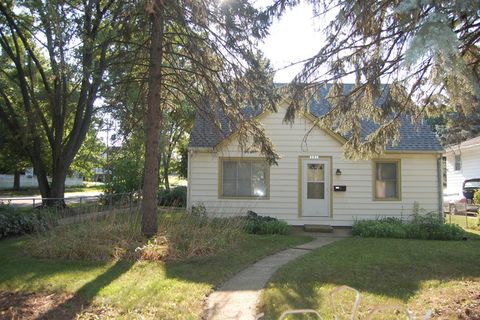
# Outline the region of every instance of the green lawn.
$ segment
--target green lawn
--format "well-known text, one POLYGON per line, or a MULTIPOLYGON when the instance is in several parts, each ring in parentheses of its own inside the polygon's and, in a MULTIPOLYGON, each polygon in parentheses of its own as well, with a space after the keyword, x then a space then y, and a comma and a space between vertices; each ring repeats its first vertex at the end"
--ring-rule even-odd
POLYGON ((480 226, 478 225, 479 219, 479 218, 471 216, 459 215, 454 215, 446 214, 445 221, 447 223, 449 223, 456 224, 465 229, 469 232, 473 233, 480 234, 480 226))
MULTIPOLYGON (((333 288, 344 285, 358 289, 362 295, 359 320, 365 317, 369 310, 378 305, 406 305, 418 314, 423 313, 427 307, 434 310, 434 316, 443 319, 458 319, 462 313, 469 313, 472 309, 480 314, 480 241, 475 240, 463 241, 436 241, 351 238, 321 248, 281 268, 274 276, 261 298, 261 309, 266 315, 266 319, 277 319, 280 313, 288 309, 312 308, 318 310, 325 319, 333 319, 333 314, 330 299, 330 292, 333 288)), ((477 319, 465 317, 461 319, 477 319)))
MULTIPOLYGON (((0 290, 32 292, 67 293, 71 297, 55 308, 67 313, 67 318, 72 318, 81 313, 89 312, 89 307, 95 314, 104 310, 113 310, 113 314, 102 318, 129 319, 196 319, 201 317, 203 298, 217 285, 234 274, 262 257, 288 247, 309 241, 309 237, 287 236, 250 236, 237 247, 218 256, 181 262, 145 262, 133 261, 99 262, 44 260, 25 257, 24 249, 28 238, 24 237, 0 242, 0 290)), ((59 310, 49 310, 54 312, 59 310)))

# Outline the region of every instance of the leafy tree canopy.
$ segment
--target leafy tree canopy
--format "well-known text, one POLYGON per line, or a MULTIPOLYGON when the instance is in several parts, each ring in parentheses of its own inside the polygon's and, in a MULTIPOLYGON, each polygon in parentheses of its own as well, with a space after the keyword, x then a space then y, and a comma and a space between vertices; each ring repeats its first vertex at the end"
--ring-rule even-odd
MULTIPOLYGON (((252 1, 245 0, 235 1, 222 1, 191 0, 187 1, 164 2, 160 9, 163 21, 162 27, 161 86, 158 90, 161 97, 160 107, 164 116, 162 128, 166 130, 171 123, 169 119, 191 119, 184 126, 186 131, 191 125, 193 109, 209 116, 218 123, 218 110, 225 114, 237 125, 245 144, 253 143, 273 160, 276 156, 272 145, 264 135, 260 124, 246 121, 240 108, 244 106, 262 106, 273 111, 279 98, 274 89, 272 69, 257 47, 258 43, 267 33, 267 25, 257 20, 259 12, 252 5, 252 1), (247 137, 258 137, 252 140, 247 137)), ((126 132, 131 131, 132 125, 139 126, 145 115, 148 93, 147 85, 149 77, 151 33, 152 29, 151 14, 157 7, 156 1, 149 1, 146 6, 147 14, 144 6, 139 6, 131 13, 130 20, 120 27, 123 37, 117 48, 122 54, 122 58, 109 73, 108 80, 114 90, 109 96, 109 104, 120 118, 125 119, 122 126, 126 132)))
POLYGON ((85 179, 90 180, 94 175, 94 168, 104 168, 106 164, 106 159, 105 154, 107 150, 106 145, 98 138, 99 120, 95 119, 92 125, 87 133, 86 137, 74 159, 70 167, 70 171, 80 174, 85 179))
POLYGON ((0 173, 5 173, 12 174, 16 172, 21 172, 25 170, 28 166, 31 166, 27 156, 20 151, 17 147, 15 141, 8 130, 4 126, 0 121, 0 173))
POLYGON ((99 0, 83 1, 47 0, 19 1, 0 1, 0 56, 1 62, 0 85, 0 119, 13 136, 17 137, 18 146, 29 157, 37 175, 40 190, 43 197, 63 198, 64 192, 64 183, 66 175, 90 128, 94 110, 94 104, 103 88, 103 80, 110 63, 113 63, 118 52, 113 51, 113 45, 118 39, 120 31, 116 25, 127 18, 132 4, 128 1, 99 0), (47 175, 51 175, 52 181, 47 181, 47 175))
MULTIPOLYGON (((335 84, 330 90, 329 99, 333 109, 319 121, 321 125, 337 127, 339 131, 352 133, 351 138, 345 147, 349 157, 367 157, 382 151, 384 146, 398 138, 398 130, 401 117, 410 114, 413 120, 418 119, 424 111, 433 116, 453 112, 468 119, 473 115, 478 118, 480 95, 479 81, 480 77, 480 2, 473 0, 450 1, 446 0, 377 0, 373 1, 353 0, 306 0, 312 4, 319 19, 332 18, 325 32, 326 42, 319 52, 308 60, 303 69, 295 78, 289 90, 291 99, 285 120, 292 121, 295 117, 295 113, 303 108, 307 100, 313 98, 319 87, 331 82, 335 84), (361 138, 358 124, 362 118, 369 118, 379 124, 379 128, 365 139, 361 138), (381 82, 389 84, 388 107, 381 109, 375 103, 377 98, 381 96, 383 89, 381 82), (355 87, 349 94, 343 92, 341 85, 347 76, 355 78, 355 87)), ((260 16, 267 22, 282 15, 288 7, 296 6, 301 0, 277 0, 260 16)))

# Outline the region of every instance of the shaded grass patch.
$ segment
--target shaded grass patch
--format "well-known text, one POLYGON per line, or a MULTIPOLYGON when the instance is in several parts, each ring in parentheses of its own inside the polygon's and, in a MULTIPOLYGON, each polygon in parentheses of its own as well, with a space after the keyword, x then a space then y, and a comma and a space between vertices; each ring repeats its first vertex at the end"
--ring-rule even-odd
MULTIPOLYGON (((292 236, 233 234, 239 238, 229 239, 230 235, 221 235, 219 241, 224 247, 199 254, 190 246, 182 247, 176 251, 189 253, 184 255, 171 255, 176 258, 157 261, 136 260, 134 247, 145 244, 147 240, 139 235, 137 217, 118 214, 115 218, 111 217, 90 221, 82 224, 58 227, 51 232, 34 236, 0 241, 0 291, 35 293, 45 296, 52 294, 65 298, 41 314, 53 317, 62 312, 68 312, 68 318, 89 319, 100 315, 108 319, 195 319, 201 316, 204 298, 213 288, 258 259, 283 249, 309 241, 308 237, 292 236)), ((181 240, 173 238, 168 232, 178 231, 178 237, 188 236, 187 243, 196 244, 205 229, 213 230, 226 229, 224 220, 201 217, 187 217, 181 214, 170 214, 162 216, 168 223, 160 221, 161 229, 171 242, 182 244, 181 240), (199 230, 197 235, 190 233, 194 228, 199 230), (186 218, 195 219, 184 223, 186 218)), ((212 232, 204 234, 208 239, 200 247, 211 247, 212 232)))
MULTIPOLYGON (((268 235, 258 236, 246 235, 244 240, 237 246, 214 256, 178 261, 161 262, 151 261, 80 261, 37 259, 20 254, 25 248, 25 239, 11 239, 0 243, 0 290, 55 293, 74 295, 82 301, 91 301, 91 309, 76 310, 76 315, 98 309, 104 309, 116 319, 142 318, 147 319, 198 319, 202 313, 203 299, 212 289, 250 264, 265 256, 286 248, 306 242, 311 238, 303 237, 268 235)), ((62 305, 67 308, 68 304, 62 305)))
POLYGON ((472 296, 466 290, 476 290, 480 293, 480 269, 477 264, 480 259, 480 241, 434 241, 391 239, 371 239, 351 238, 323 247, 281 268, 274 276, 261 298, 261 308, 266 314, 266 319, 277 319, 283 310, 292 309, 311 308, 319 311, 325 319, 333 318, 331 304, 329 300, 329 292, 336 287, 346 285, 358 289, 362 294, 362 301, 360 307, 360 318, 364 318, 373 307, 380 305, 403 305, 411 308, 418 314, 423 314, 428 307, 435 312, 442 309, 459 294, 466 299, 472 296), (466 287, 464 283, 469 283, 471 287, 466 287))

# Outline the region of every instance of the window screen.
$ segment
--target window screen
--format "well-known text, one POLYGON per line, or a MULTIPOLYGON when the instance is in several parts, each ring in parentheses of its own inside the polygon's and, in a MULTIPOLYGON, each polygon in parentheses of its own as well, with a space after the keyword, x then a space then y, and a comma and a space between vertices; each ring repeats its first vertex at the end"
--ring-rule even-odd
POLYGON ((223 172, 222 179, 222 196, 229 197, 245 197, 266 198, 268 193, 268 165, 264 160, 222 160, 222 167, 223 172))
POLYGON ((460 171, 461 169, 461 155, 455 155, 455 171, 460 171))
POLYGON ((400 190, 399 189, 399 167, 398 162, 375 162, 375 199, 399 199, 400 190))

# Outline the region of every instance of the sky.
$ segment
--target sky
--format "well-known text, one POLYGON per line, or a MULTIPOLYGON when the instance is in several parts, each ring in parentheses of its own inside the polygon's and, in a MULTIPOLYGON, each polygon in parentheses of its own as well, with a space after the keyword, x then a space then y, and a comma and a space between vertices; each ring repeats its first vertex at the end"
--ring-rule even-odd
MULTIPOLYGON (((260 46, 266 57, 270 59, 275 70, 278 70, 275 75, 274 80, 278 83, 285 83, 291 81, 294 76, 301 70, 303 64, 297 64, 288 68, 284 68, 290 64, 298 62, 310 57, 317 53, 323 44, 324 40, 323 32, 317 31, 324 26, 320 24, 319 19, 313 19, 313 11, 311 5, 302 2, 302 3, 289 10, 282 16, 280 20, 275 20, 270 30, 270 34, 260 46)), ((269 4, 272 0, 257 0, 258 7, 264 7, 269 4)))

